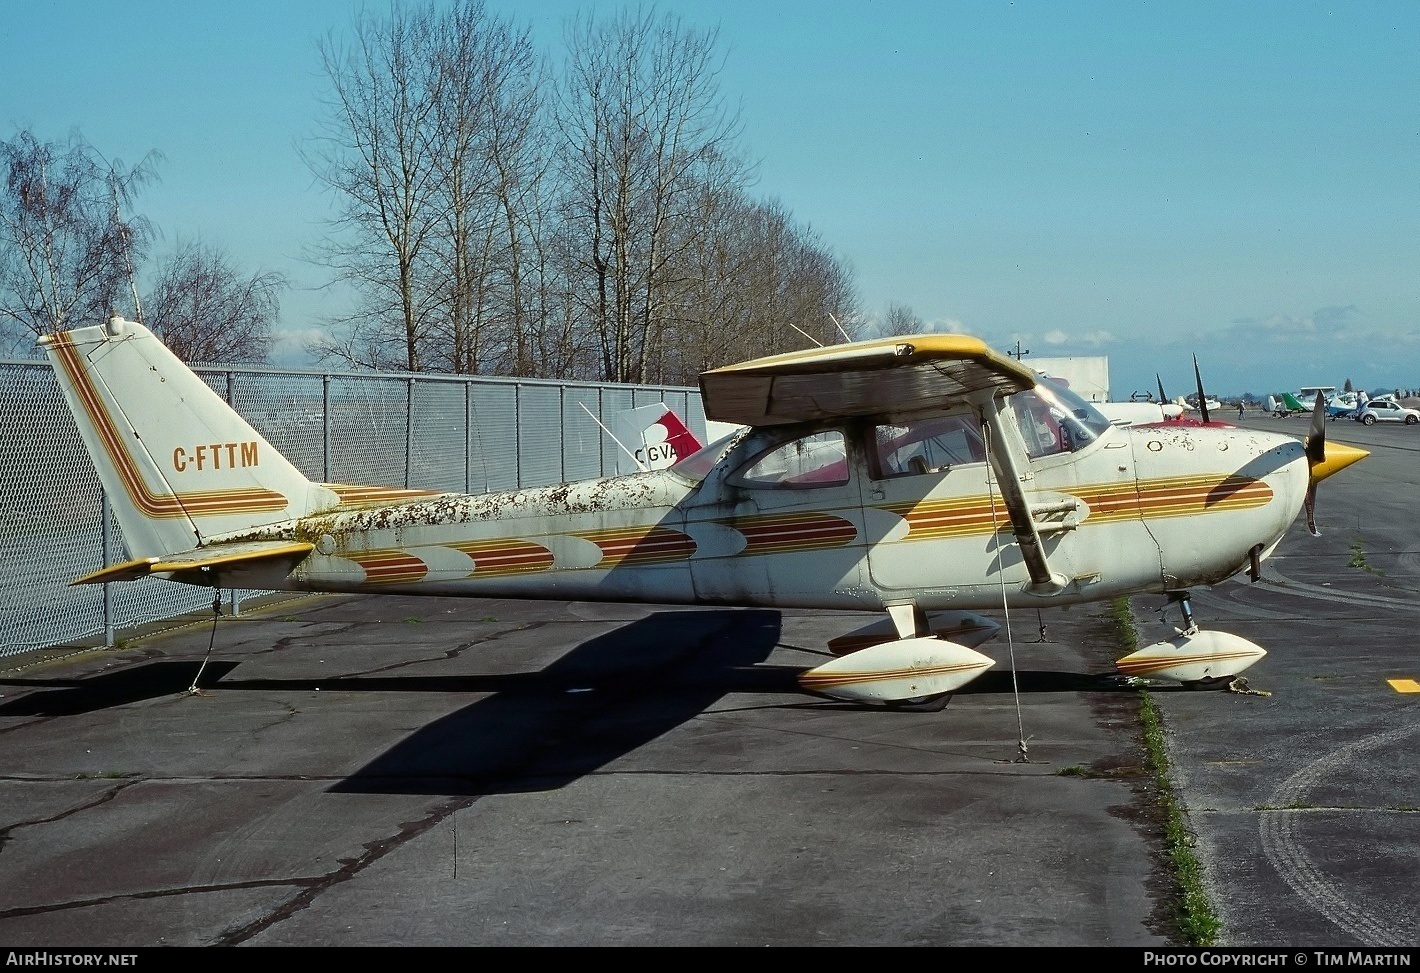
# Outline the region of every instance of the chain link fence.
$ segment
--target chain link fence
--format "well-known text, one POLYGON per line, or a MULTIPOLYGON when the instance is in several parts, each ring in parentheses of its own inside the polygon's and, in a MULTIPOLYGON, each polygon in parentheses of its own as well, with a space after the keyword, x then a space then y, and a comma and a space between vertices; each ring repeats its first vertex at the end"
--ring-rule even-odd
MULTIPOLYGON (((619 411, 663 402, 704 442, 705 422, 698 389, 473 377, 218 368, 197 368, 204 380, 310 479, 323 482, 421 488, 478 493, 552 484, 616 474, 620 447, 604 430, 619 411)), ((130 558, 48 361, 0 361, 0 658, 31 649, 71 644, 113 643, 117 633, 147 623, 209 609, 213 596, 207 589, 155 579, 100 585, 70 586, 71 580, 130 558)), ((242 599, 261 593, 241 591, 225 595, 237 611, 242 599)))

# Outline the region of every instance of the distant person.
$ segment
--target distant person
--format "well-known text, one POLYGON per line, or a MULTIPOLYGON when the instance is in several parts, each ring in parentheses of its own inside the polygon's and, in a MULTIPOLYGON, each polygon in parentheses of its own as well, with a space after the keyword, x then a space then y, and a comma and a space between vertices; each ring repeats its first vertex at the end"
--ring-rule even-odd
POLYGON ((1238 405, 1238 418, 1240 422, 1244 419, 1244 404, 1240 401, 1238 405))

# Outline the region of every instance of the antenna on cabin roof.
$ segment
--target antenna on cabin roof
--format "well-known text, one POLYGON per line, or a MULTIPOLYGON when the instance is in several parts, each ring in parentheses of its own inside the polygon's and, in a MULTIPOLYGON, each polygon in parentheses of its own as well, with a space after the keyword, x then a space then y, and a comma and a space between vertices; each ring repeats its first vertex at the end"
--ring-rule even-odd
POLYGON ((844 340, 851 343, 852 339, 847 333, 838 320, 831 312, 827 312, 830 318, 838 329, 839 333, 843 336, 844 340))
POLYGON ((585 404, 586 403, 578 403, 593 420, 632 460, 641 472, 648 472, 648 467, 637 457, 636 453, 629 448, 617 438, 615 434, 606 426, 601 421, 585 404))
POLYGON ((825 346, 823 344, 803 330, 790 322, 786 322, 792 328, 797 331, 806 338, 821 348, 825 346))

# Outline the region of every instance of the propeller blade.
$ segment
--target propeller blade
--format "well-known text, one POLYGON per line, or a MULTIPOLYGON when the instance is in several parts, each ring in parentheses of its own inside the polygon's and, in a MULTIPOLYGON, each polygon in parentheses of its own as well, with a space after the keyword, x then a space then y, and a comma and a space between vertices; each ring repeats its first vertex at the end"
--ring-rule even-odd
POLYGON ((1201 419, 1204 424, 1209 423, 1209 417, 1205 393, 1197 358, 1195 353, 1194 358, 1194 367, 1197 386, 1198 402, 1201 419))
POLYGON ((1309 483, 1304 502, 1308 530, 1314 536, 1321 536, 1315 520, 1315 505, 1317 486, 1320 481, 1369 455, 1368 451, 1335 442, 1328 448, 1325 440, 1326 422, 1326 404, 1324 396, 1318 393, 1313 409, 1309 432, 1305 440, 1305 449, 1309 470, 1309 483))
POLYGON ((1325 460, 1326 453, 1325 444, 1326 416, 1326 406, 1324 397, 1318 392, 1313 409, 1309 433, 1306 439, 1306 452, 1310 468, 1325 460))

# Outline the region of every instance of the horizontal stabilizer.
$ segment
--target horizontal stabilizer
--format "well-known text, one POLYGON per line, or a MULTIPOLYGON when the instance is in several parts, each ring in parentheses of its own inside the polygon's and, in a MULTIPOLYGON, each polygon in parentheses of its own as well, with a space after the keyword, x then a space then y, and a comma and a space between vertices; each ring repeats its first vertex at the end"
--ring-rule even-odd
POLYGON ((258 541, 206 546, 163 558, 152 557, 138 559, 110 566, 71 582, 71 585, 102 583, 135 580, 154 574, 189 571, 243 568, 271 565, 285 560, 293 566, 308 555, 313 548, 311 543, 284 541, 258 541))

